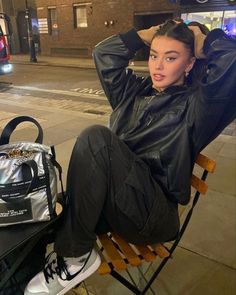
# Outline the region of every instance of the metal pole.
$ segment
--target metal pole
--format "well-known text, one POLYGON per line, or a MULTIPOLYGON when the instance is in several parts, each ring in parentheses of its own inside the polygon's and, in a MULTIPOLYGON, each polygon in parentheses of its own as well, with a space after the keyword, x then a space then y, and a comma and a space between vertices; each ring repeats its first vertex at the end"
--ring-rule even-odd
POLYGON ((34 41, 32 37, 32 30, 31 23, 30 10, 28 6, 28 2, 29 1, 25 0, 25 8, 26 6, 25 12, 25 16, 27 25, 27 29, 28 41, 30 53, 30 62, 37 62, 36 54, 35 45, 34 41))

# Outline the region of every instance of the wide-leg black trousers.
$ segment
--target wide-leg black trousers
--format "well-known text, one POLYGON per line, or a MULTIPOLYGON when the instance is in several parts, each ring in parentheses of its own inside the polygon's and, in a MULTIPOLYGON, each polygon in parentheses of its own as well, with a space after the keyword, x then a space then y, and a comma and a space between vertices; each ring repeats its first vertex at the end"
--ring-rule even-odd
POLYGON ((67 177, 67 192, 69 200, 69 204, 66 209, 62 226, 58 229, 55 244, 55 251, 60 255, 66 257, 76 257, 85 254, 93 247, 96 240, 96 233, 99 231, 108 231, 111 229, 123 236, 127 241, 138 244, 150 244, 170 240, 177 234, 179 227, 179 222, 177 205, 168 201, 160 187, 150 174, 149 167, 130 150, 126 144, 107 128, 103 126, 95 125, 83 131, 76 141, 72 154, 69 165, 67 177))

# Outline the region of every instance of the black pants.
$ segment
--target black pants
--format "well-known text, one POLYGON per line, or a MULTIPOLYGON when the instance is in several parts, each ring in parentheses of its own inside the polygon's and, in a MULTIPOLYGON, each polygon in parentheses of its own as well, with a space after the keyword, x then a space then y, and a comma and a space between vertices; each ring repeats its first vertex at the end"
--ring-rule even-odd
POLYGON ((101 126, 94 126, 87 129, 79 136, 74 147, 70 161, 67 178, 67 192, 69 199, 69 204, 66 210, 63 225, 58 231, 55 243, 55 249, 58 254, 67 257, 83 255, 93 247, 96 240, 96 233, 99 231, 108 231, 111 229, 117 232, 128 241, 137 244, 149 244, 172 239, 177 234, 179 227, 179 222, 177 209, 176 205, 168 201, 159 186, 151 176, 148 166, 140 159, 114 134, 108 128, 101 126))

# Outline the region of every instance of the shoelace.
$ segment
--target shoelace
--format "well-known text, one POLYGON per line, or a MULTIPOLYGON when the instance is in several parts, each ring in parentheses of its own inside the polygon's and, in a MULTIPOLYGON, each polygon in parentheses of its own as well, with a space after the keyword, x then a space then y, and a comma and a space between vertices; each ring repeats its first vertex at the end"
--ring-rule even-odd
POLYGON ((92 251, 90 252, 83 265, 79 271, 72 275, 68 272, 67 267, 67 265, 65 261, 62 256, 57 256, 57 258, 50 261, 51 257, 55 252, 54 251, 50 253, 49 253, 46 258, 45 266, 43 270, 46 282, 49 284, 49 279, 54 279, 54 277, 53 277, 55 274, 59 276, 62 280, 71 280, 83 270, 85 266, 91 255, 92 251), (65 278, 62 277, 63 272, 65 274, 65 278))
POLYGON ((67 266, 63 258, 59 256, 55 257, 57 258, 51 260, 52 255, 56 252, 52 251, 54 252, 49 253, 47 257, 46 258, 45 266, 43 270, 44 275, 47 283, 49 283, 49 280, 54 278, 55 273, 57 275, 63 280, 69 279, 70 275, 67 269, 67 266), (62 277, 62 273, 64 273, 66 277, 65 279, 63 278, 62 277))

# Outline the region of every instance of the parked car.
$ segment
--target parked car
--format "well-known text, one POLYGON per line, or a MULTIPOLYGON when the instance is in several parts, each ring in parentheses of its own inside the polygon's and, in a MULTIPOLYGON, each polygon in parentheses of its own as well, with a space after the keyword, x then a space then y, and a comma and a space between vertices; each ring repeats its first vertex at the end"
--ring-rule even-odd
POLYGON ((10 53, 9 48, 8 41, 6 37, 11 35, 11 31, 10 18, 4 13, 0 13, 0 74, 6 74, 12 72, 12 66, 9 61, 10 59, 10 53))

